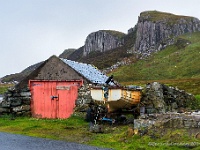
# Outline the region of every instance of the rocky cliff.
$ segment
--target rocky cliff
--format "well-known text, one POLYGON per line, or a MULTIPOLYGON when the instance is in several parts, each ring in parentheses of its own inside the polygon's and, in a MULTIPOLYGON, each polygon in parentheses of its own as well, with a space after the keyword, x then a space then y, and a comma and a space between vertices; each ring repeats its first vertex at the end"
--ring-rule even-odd
POLYGON ((137 28, 137 36, 135 44, 134 52, 143 56, 147 56, 154 52, 164 49, 165 47, 174 43, 174 39, 178 36, 185 33, 190 33, 198 31, 200 31, 200 22, 197 18, 185 16, 180 16, 168 13, 166 13, 155 11, 147 11, 141 13, 138 19, 137 28))
POLYGON ((126 35, 125 34, 117 31, 105 30, 99 30, 101 31, 94 32, 88 35, 85 42, 83 55, 85 56, 89 54, 90 52, 95 51, 106 52, 104 51, 110 50, 121 46, 125 43, 124 42, 122 38, 126 35))

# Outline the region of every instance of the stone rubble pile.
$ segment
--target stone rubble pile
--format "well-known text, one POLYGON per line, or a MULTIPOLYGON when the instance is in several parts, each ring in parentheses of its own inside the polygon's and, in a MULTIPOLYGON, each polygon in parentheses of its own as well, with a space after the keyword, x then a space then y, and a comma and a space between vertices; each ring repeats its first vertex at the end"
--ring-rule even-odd
POLYGON ((195 97, 191 94, 187 93, 183 90, 179 90, 178 88, 170 87, 167 86, 163 84, 161 84, 157 82, 155 82, 147 84, 144 90, 140 105, 145 107, 146 114, 147 113, 153 113, 151 112, 158 113, 164 113, 169 111, 174 112, 178 111, 179 112, 183 112, 187 109, 192 107, 194 105, 195 101, 195 97))
POLYGON ((166 128, 175 128, 198 129, 200 128, 200 111, 196 110, 191 110, 191 109, 195 104, 195 97, 191 94, 186 93, 184 90, 179 90, 178 88, 170 87, 167 86, 163 84, 161 84, 157 82, 153 82, 146 85, 144 89, 140 105, 140 114, 139 119, 135 119, 134 122, 134 128, 141 130, 139 129, 166 128))
POLYGON ((121 61, 119 61, 113 65, 109 67, 104 69, 103 72, 105 74, 109 73, 118 68, 121 66, 128 65, 132 63, 132 61, 128 58, 126 58, 121 61))

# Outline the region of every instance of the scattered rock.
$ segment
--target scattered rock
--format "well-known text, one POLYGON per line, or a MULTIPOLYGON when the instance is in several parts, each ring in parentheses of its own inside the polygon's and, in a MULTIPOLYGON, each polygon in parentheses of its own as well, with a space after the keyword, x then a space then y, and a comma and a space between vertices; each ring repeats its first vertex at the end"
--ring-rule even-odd
POLYGON ((127 137, 132 137, 134 134, 134 129, 130 127, 129 127, 127 131, 127 137))
POLYGON ((103 127, 100 125, 96 124, 90 127, 90 132, 97 133, 103 133, 103 127))
POLYGON ((200 140, 200 132, 196 134, 196 138, 200 140))

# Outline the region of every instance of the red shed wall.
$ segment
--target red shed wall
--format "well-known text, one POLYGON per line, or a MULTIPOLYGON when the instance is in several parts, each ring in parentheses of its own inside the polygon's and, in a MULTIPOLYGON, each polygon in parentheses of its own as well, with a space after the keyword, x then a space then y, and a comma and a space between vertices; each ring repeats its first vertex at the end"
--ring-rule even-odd
POLYGON ((32 96, 31 105, 31 112, 33 117, 40 118, 68 118, 73 112, 75 106, 75 102, 78 96, 78 90, 79 86, 81 86, 83 82, 82 80, 68 81, 45 81, 31 80, 29 81, 29 85, 31 92, 32 96))

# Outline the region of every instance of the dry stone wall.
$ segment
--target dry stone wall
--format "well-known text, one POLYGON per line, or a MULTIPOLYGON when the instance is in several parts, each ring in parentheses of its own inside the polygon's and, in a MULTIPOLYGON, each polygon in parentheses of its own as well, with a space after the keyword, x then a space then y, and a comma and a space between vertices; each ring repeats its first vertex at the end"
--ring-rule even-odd
POLYGON ((196 128, 200 129, 200 111, 198 112, 191 112, 183 113, 169 112, 164 114, 158 113, 145 115, 145 117, 137 119, 134 120, 134 128, 136 129, 147 128, 152 129, 153 127, 166 128, 171 128, 175 129, 188 128, 186 129, 196 128))
POLYGON ((75 111, 83 111, 83 112, 87 110, 88 106, 88 105, 92 100, 90 88, 92 86, 89 84, 84 84, 83 86, 79 88, 78 93, 78 97, 76 101, 76 106, 75 111))
POLYGON ((79 88, 78 93, 78 97, 76 101, 76 105, 78 106, 83 104, 87 104, 91 102, 92 99, 90 89, 90 85, 89 84, 85 84, 85 85, 79 88))
POLYGON ((30 115, 30 106, 31 94, 29 89, 17 90, 13 89, 9 89, 4 95, 3 101, 1 102, 0 107, 0 114, 6 114, 23 115, 30 115))

